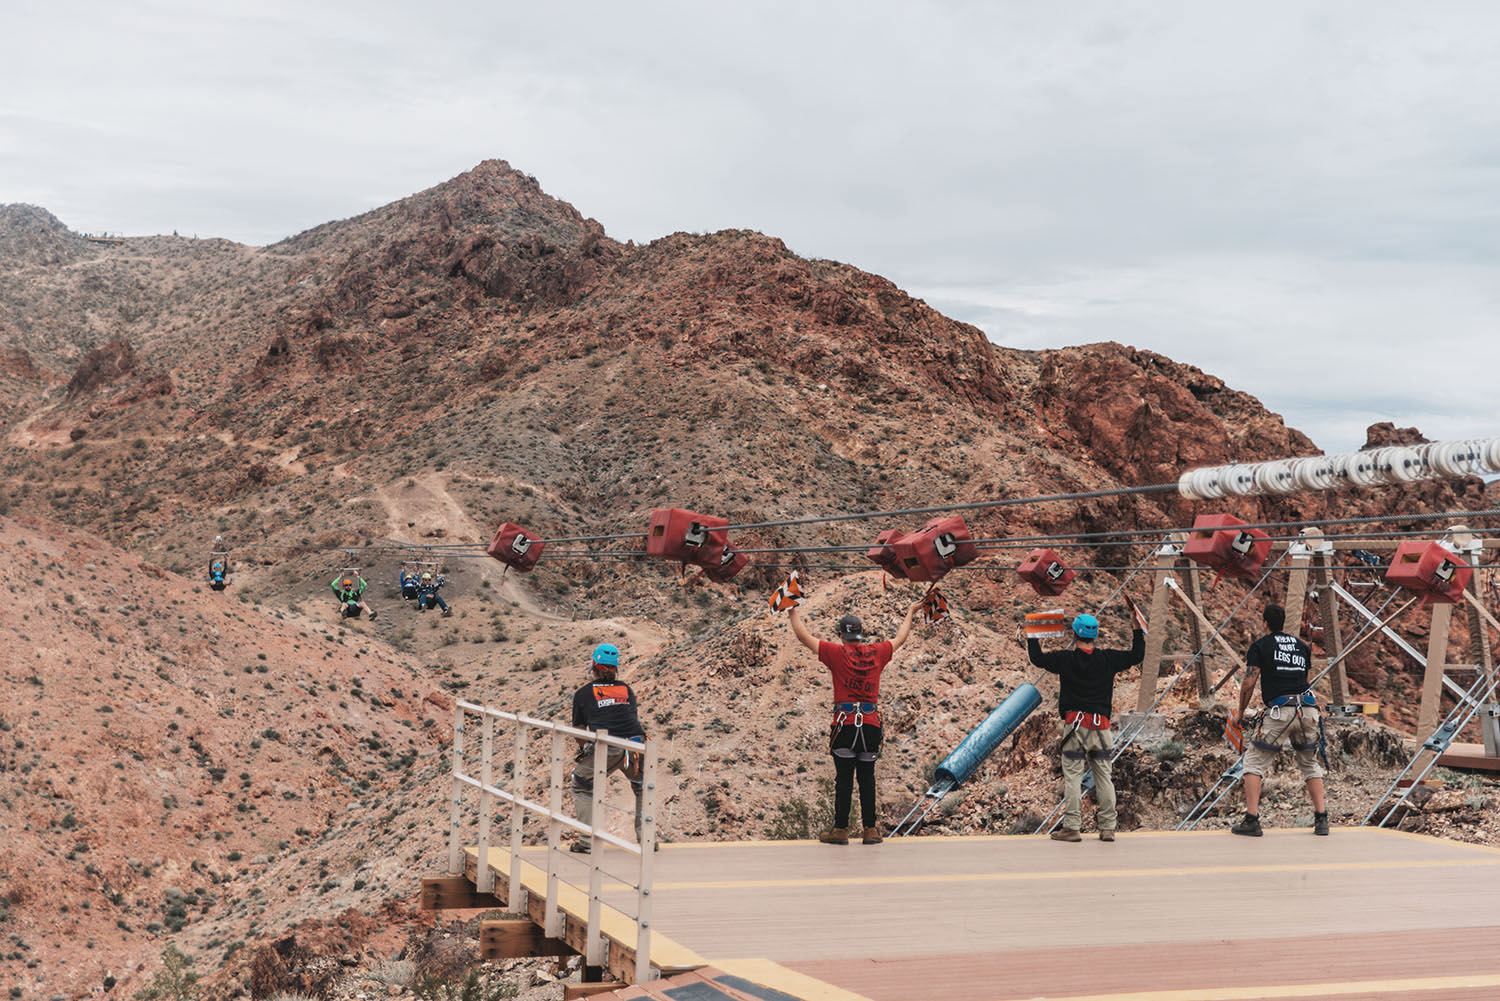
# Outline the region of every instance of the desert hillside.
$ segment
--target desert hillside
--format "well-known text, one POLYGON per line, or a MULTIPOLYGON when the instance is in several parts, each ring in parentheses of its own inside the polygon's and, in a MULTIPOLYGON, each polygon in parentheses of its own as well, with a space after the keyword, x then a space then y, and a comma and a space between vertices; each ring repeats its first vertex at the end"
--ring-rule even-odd
MULTIPOLYGON (((550 537, 642 533, 653 507, 690 507, 744 523, 1169 482, 1191 466, 1315 453, 1314 443, 1219 378, 1152 353, 1113 343, 1034 353, 1003 349, 876 276, 837 262, 802 259, 759 232, 677 233, 641 246, 620 242, 506 163, 491 160, 444 184, 350 220, 327 223, 269 248, 156 235, 93 243, 36 206, 0 206, 0 571, 12 597, 0 612, 0 929, 12 940, 0 963, 17 998, 133 993, 152 977, 167 943, 192 956, 218 996, 308 988, 307 965, 334 952, 356 967, 414 951, 430 921, 414 913, 418 877, 441 866, 454 697, 560 717, 594 643, 617 642, 667 768, 660 821, 667 840, 807 836, 827 811, 826 680, 764 600, 791 565, 813 588, 807 618, 822 631, 848 610, 888 636, 917 591, 864 568, 860 555, 799 552, 799 546, 865 546, 878 531, 921 523, 858 521, 768 528, 735 536, 739 547, 770 550, 730 585, 685 588, 676 567, 636 560, 634 539, 558 547, 526 576, 479 555, 498 523, 512 519, 550 537), (417 613, 394 587, 404 558, 441 564, 454 614, 417 613), (352 562, 370 582, 375 621, 339 622, 328 582, 352 562), (207 589, 203 571, 217 535, 230 545, 234 581, 222 595, 207 589), (621 559, 564 559, 587 547, 621 559)), ((883 685, 890 736, 880 767, 882 819, 894 821, 926 787, 933 766, 1016 685, 1034 678, 1013 629, 1041 601, 1011 572, 1021 553, 1000 549, 944 583, 955 617, 918 633, 883 685)), ((1171 528, 1209 511, 1288 521, 1494 507, 1494 491, 1476 480, 1212 505, 1156 494, 992 508, 967 515, 977 537, 1171 528)), ((1230 761, 1219 738, 1224 708, 1199 706, 1184 686, 1164 701, 1164 734, 1120 759, 1123 824, 1170 828, 1230 761)), ((1385 720, 1340 724, 1330 790, 1335 823, 1358 822, 1404 756, 1395 726, 1410 725, 1417 676, 1395 647, 1373 643, 1350 665, 1356 694, 1383 703, 1385 720)), ((1056 801, 1052 721, 1040 711, 934 819, 927 832, 1028 832, 1056 801)), ((1407 828, 1494 842, 1493 784, 1476 779, 1408 817, 1407 828)), ((1070 609, 1096 606, 1151 549, 1142 545, 1065 546, 1068 562, 1091 567, 1065 596, 1070 609)), ((1295 783, 1271 784, 1267 808, 1290 825, 1301 807, 1295 783)), ((1206 601, 1221 616, 1245 596, 1244 585, 1226 580, 1206 601)), ((1417 430, 1374 426, 1370 444, 1420 440, 1417 430)), ((1225 631, 1237 649, 1254 635, 1253 614, 1225 631)), ((1105 617, 1109 636, 1127 638, 1117 605, 1105 617)), ((1120 709, 1135 699, 1132 673, 1116 691, 1120 709)), ((1166 624, 1180 650, 1186 620, 1166 624)), ((1212 651, 1216 677, 1235 666, 1212 651)))

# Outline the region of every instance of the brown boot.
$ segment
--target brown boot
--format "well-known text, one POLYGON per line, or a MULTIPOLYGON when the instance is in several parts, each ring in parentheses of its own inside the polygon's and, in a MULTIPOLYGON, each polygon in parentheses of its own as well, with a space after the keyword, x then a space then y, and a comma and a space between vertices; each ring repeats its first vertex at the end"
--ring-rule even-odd
POLYGON ((867 845, 872 844, 878 844, 883 842, 883 838, 880 833, 878 827, 866 827, 863 831, 862 843, 867 845))
POLYGON ((1098 834, 1100 840, 1106 842, 1111 842, 1115 841, 1115 831, 1112 829, 1101 829, 1098 834))
POLYGON ((845 845, 849 844, 849 832, 848 828, 834 828, 820 836, 819 841, 826 844, 845 845))
POLYGON ((1062 828, 1053 831, 1050 836, 1052 840, 1068 842, 1081 842, 1082 838, 1078 830, 1062 828))

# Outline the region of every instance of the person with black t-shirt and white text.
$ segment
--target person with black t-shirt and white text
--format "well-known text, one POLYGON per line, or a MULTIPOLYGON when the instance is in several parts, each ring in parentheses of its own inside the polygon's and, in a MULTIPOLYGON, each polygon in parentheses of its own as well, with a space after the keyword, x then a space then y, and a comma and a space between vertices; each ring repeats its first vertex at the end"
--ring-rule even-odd
POLYGON ((1247 672, 1240 686, 1237 715, 1248 743, 1244 758, 1245 817, 1231 828, 1233 834, 1258 837, 1263 834, 1258 811, 1264 772, 1275 760, 1284 744, 1291 747, 1306 784, 1315 811, 1313 834, 1324 836, 1330 834, 1322 772, 1317 757, 1322 742, 1320 715, 1308 680, 1311 648, 1300 639, 1284 632, 1285 612, 1281 605, 1267 604, 1262 617, 1270 632, 1250 645, 1246 654, 1247 672), (1247 707, 1258 681, 1265 710, 1256 717, 1246 720, 1247 707))
POLYGON ((904 619, 891 641, 869 644, 860 619, 852 614, 843 616, 838 623, 839 643, 820 641, 812 635, 800 618, 798 607, 791 608, 789 618, 795 637, 818 657, 832 675, 834 694, 833 716, 830 731, 830 749, 835 765, 834 828, 819 837, 824 844, 848 845, 854 780, 858 776, 863 844, 877 844, 884 841, 876 824, 874 764, 878 757, 883 733, 878 701, 881 672, 910 635, 914 615, 924 602, 919 599, 908 608, 904 619))

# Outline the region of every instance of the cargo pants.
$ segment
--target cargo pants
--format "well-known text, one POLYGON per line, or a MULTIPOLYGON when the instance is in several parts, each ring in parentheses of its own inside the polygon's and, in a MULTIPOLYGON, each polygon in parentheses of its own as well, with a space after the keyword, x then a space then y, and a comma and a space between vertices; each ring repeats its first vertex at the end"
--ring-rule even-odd
MULTIPOLYGON (((594 759, 591 751, 576 762, 572 774, 571 786, 577 820, 586 825, 593 826, 593 811, 594 759)), ((638 843, 641 836, 641 821, 643 802, 643 786, 641 777, 628 777, 634 794, 635 806, 634 832, 638 843)), ((625 751, 617 747, 610 747, 607 752, 606 783, 610 774, 616 771, 625 771, 625 751)))
POLYGON ((1099 830, 1114 830, 1117 823, 1116 795, 1112 780, 1112 764, 1109 758, 1113 747, 1112 731, 1090 729, 1065 723, 1061 727, 1062 740, 1061 749, 1064 808, 1061 824, 1063 828, 1076 831, 1081 828, 1082 779, 1086 770, 1092 773, 1094 794, 1097 806, 1097 825, 1099 830))

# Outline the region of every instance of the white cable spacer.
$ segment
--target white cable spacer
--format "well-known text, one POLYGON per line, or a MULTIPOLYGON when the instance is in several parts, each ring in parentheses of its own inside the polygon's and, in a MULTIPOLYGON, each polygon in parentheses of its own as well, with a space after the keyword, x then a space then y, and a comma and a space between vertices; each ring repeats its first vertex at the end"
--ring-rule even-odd
POLYGON ((1381 454, 1380 459, 1387 482, 1402 483, 1423 479, 1429 475, 1429 469, 1422 451, 1418 447, 1400 446, 1391 446, 1378 450, 1381 454))
POLYGON ((1352 484, 1358 486, 1373 486, 1380 483, 1381 478, 1377 464, 1370 452, 1356 452, 1336 456, 1336 466, 1345 478, 1352 484))
POLYGON ((1225 492, 1235 496, 1246 496, 1256 493, 1255 466, 1247 464, 1233 464, 1223 468, 1218 480, 1225 492))
POLYGON ((1274 493, 1283 494, 1291 491, 1296 487, 1293 471, 1297 459, 1283 459, 1258 464, 1254 467, 1256 485, 1262 493, 1274 493))
POLYGON ((1493 437, 1484 442, 1484 465, 1489 473, 1500 474, 1500 437, 1493 437))

